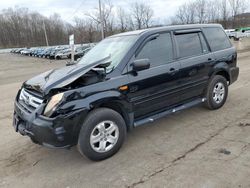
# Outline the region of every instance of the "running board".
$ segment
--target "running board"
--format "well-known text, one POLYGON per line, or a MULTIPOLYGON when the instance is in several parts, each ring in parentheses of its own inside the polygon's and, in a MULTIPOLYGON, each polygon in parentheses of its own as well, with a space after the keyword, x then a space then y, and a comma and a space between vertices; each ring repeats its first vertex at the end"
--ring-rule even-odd
POLYGON ((187 109, 202 103, 206 101, 206 98, 200 98, 195 100, 194 100, 190 102, 184 104, 176 107, 172 109, 167 110, 151 116, 144 119, 139 120, 135 122, 134 123, 134 127, 137 127, 147 123, 155 122, 154 121, 163 117, 179 111, 181 111, 185 109, 187 109))

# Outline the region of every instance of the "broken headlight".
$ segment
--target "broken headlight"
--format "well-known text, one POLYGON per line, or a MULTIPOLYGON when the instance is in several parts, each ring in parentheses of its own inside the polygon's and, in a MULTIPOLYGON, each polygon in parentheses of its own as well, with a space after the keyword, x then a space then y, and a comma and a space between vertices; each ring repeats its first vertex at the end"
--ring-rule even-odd
POLYGON ((48 117, 52 115, 58 105, 61 101, 63 97, 64 93, 60 93, 58 94, 57 94, 53 96, 52 96, 50 100, 46 106, 43 114, 48 117))

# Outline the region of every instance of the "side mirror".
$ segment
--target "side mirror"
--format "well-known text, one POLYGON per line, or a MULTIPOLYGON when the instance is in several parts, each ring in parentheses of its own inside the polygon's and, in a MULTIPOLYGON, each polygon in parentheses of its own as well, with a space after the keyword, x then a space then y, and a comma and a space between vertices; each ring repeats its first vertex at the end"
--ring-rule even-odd
POLYGON ((132 63, 132 67, 133 71, 137 72, 140 71, 145 70, 150 68, 150 63, 149 59, 138 59, 140 60, 136 60, 132 63))

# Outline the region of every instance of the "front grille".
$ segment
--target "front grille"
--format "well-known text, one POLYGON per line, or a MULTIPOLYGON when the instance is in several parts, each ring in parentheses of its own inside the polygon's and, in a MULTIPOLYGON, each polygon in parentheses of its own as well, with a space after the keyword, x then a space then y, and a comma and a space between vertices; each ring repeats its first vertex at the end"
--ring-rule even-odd
POLYGON ((20 101, 18 101, 21 106, 26 112, 31 113, 35 110, 42 104, 43 100, 44 99, 39 98, 36 96, 32 94, 24 89, 22 89, 20 93, 19 100, 20 101))

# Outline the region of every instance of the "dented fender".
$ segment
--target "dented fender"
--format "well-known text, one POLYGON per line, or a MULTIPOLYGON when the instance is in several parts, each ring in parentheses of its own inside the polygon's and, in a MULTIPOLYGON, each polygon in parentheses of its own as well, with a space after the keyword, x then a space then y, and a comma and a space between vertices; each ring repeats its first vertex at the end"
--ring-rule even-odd
MULTIPOLYGON (((99 93, 94 94, 83 98, 67 102, 61 106, 60 107, 61 110, 70 109, 72 110, 85 109, 89 110, 95 106, 95 105, 106 102, 111 101, 117 100, 126 105, 126 101, 125 103, 123 100, 124 100, 124 96, 118 91, 114 91, 106 91, 99 93)), ((129 103, 127 103, 127 105, 129 105, 129 103)))

